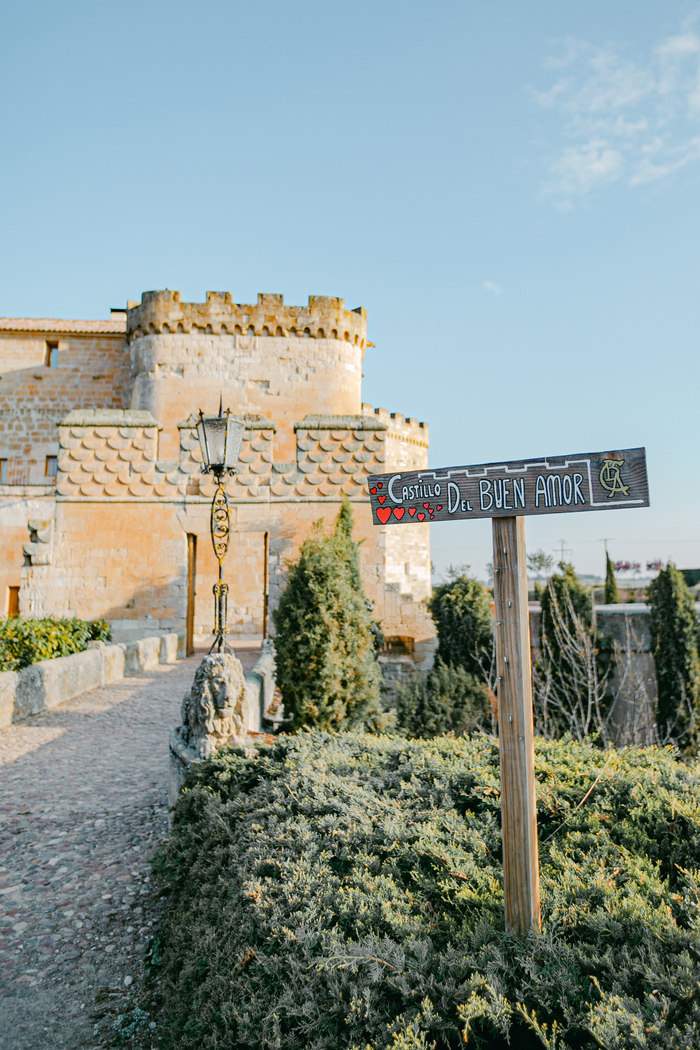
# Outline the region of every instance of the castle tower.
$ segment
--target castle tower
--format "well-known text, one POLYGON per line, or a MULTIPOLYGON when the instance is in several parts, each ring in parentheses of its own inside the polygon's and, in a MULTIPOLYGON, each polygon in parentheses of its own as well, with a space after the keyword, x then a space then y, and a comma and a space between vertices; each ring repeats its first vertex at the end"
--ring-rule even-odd
POLYGON ((179 446, 178 425, 196 410, 212 411, 218 406, 220 394, 235 414, 276 420, 276 459, 294 462, 297 453, 293 424, 308 415, 354 415, 360 413, 362 361, 366 345, 366 314, 363 308, 345 311, 343 299, 311 296, 307 307, 285 307, 282 295, 260 294, 255 305, 235 304, 230 293, 207 292, 206 303, 182 303, 179 292, 159 291, 143 293, 141 305, 128 310, 127 331, 132 373, 131 408, 150 411, 162 426, 159 446, 160 456, 166 460, 177 458, 179 446))

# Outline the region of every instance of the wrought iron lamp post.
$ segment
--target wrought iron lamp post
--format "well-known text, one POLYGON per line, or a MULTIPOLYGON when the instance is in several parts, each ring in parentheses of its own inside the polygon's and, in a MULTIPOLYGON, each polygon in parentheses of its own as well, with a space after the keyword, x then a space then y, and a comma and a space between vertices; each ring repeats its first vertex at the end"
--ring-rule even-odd
POLYGON ((230 510, 225 488, 225 476, 235 474, 245 425, 231 417, 229 408, 224 413, 221 399, 218 417, 205 417, 200 409, 197 430, 203 458, 203 473, 213 473, 217 485, 212 502, 210 524, 210 530, 214 552, 219 564, 219 580, 213 587, 214 599, 214 641, 209 652, 231 651, 225 637, 228 632, 227 621, 227 604, 228 586, 223 580, 223 561, 228 549, 230 530, 230 510))

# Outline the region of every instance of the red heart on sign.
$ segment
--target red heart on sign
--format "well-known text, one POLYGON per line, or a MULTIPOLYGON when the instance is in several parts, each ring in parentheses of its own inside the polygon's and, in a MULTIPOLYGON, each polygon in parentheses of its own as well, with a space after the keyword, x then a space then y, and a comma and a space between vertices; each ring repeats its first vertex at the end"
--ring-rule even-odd
POLYGON ((436 508, 437 511, 441 511, 443 508, 443 506, 441 505, 437 505, 436 508))
POLYGON ((382 507, 377 509, 377 517, 381 524, 386 524, 389 519, 391 515, 391 508, 382 507))
POLYGON ((409 515, 412 519, 416 513, 416 509, 416 507, 409 508, 409 515))
POLYGON ((381 495, 377 497, 380 503, 384 503, 386 497, 385 495, 381 495))
POLYGON ((405 513, 405 508, 394 508, 394 515, 396 519, 400 521, 403 517, 405 513))
POLYGON ((383 483, 378 483, 377 487, 380 489, 383 487, 383 483))
POLYGON ((423 505, 424 508, 429 509, 429 503, 425 502, 423 505))
POLYGON ((422 512, 417 515, 419 521, 423 521, 424 520, 426 515, 424 514, 426 513, 422 512))
POLYGON ((370 489, 370 493, 375 496, 377 492, 377 488, 375 487, 370 489))

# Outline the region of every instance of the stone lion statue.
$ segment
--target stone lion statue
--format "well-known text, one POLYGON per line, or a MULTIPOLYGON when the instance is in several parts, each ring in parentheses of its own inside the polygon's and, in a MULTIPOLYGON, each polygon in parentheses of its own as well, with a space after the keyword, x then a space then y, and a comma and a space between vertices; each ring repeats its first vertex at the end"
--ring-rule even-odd
POLYGON ((192 687, 184 696, 182 704, 182 727, 180 735, 186 744, 201 758, 207 758, 219 748, 227 744, 244 744, 247 731, 247 716, 245 700, 245 685, 242 665, 235 656, 220 653, 206 656, 196 671, 192 687))

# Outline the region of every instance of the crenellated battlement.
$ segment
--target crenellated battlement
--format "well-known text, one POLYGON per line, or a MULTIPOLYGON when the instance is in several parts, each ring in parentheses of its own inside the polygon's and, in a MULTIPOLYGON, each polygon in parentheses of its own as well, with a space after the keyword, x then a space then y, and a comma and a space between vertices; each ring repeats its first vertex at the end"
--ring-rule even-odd
POLYGON ((375 408, 370 404, 362 403, 362 414, 379 420, 387 429, 387 461, 392 464, 392 469, 400 470, 423 469, 428 467, 429 425, 410 417, 405 417, 399 413, 392 413, 383 408, 375 408))
POLYGON ((412 417, 405 417, 400 413, 392 413, 388 410, 380 407, 376 408, 367 403, 362 403, 362 413, 366 416, 373 415, 386 425, 387 429, 403 437, 411 439, 427 446, 429 435, 429 425, 412 417))
POLYGON ((127 312, 127 335, 130 340, 151 334, 171 334, 184 333, 292 338, 336 339, 364 347, 366 343, 366 312, 364 307, 346 311, 343 299, 323 296, 309 296, 308 306, 285 306, 282 294, 259 294, 257 304, 236 304, 229 292, 208 292, 205 303, 183 303, 179 291, 160 290, 143 293, 141 304, 129 308, 127 312))

